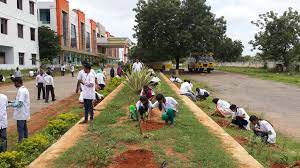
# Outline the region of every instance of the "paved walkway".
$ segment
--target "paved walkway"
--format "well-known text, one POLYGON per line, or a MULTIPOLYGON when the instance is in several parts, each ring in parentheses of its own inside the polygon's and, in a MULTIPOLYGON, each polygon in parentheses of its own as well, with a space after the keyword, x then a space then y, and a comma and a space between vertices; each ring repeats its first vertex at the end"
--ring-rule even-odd
POLYGON ((205 74, 185 75, 189 78, 202 82, 206 83, 215 90, 213 96, 222 98, 230 102, 246 108, 253 112, 263 113, 263 117, 271 121, 274 126, 284 134, 294 137, 300 141, 300 125, 299 121, 300 115, 300 88, 298 87, 271 81, 254 78, 243 75, 232 73, 227 73, 218 71, 210 74, 205 74))
MULTIPOLYGON (((72 78, 70 74, 67 75, 63 77, 59 76, 58 76, 54 78, 55 88, 55 92, 56 98, 57 100, 61 100, 75 93, 76 81, 77 83, 76 77, 72 78)), ((30 81, 24 82, 24 87, 25 85, 28 89, 30 93, 30 97, 31 105, 30 110, 31 114, 38 112, 43 108, 48 106, 53 103, 50 98, 49 104, 44 102, 46 101, 42 100, 37 101, 37 89, 35 85, 35 80, 30 81)), ((17 92, 17 90, 12 83, 9 85, 0 87, 0 93, 7 95, 9 100, 14 100, 17 92)), ((8 119, 9 125, 13 125, 14 124, 13 117, 12 119, 13 112, 12 108, 8 108, 8 119)))

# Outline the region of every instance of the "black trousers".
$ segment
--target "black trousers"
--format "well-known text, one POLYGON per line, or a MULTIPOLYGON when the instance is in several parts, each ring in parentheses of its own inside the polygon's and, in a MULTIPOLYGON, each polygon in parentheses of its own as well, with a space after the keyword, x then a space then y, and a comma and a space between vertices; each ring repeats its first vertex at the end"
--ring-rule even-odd
POLYGON ((72 76, 73 78, 74 76, 74 72, 71 72, 72 76))
POLYGON ((85 121, 88 121, 88 117, 90 114, 90 120, 93 120, 94 118, 93 102, 93 100, 91 99, 84 99, 84 105, 85 113, 84 118, 85 116, 85 121))
POLYGON ((6 128, 2 128, 4 129, 0 129, 0 153, 3 152, 5 152, 7 149, 7 135, 6 128))
POLYGON ((17 124, 18 138, 18 143, 21 143, 24 138, 28 138, 28 134, 27 121, 25 120, 17 120, 17 124))
POLYGON ((65 75, 65 71, 61 71, 61 76, 64 76, 65 75))
POLYGON ((239 128, 244 129, 244 125, 245 127, 248 123, 248 121, 238 117, 234 120, 232 120, 232 123, 239 126, 239 128))
POLYGON ((51 92, 52 100, 53 101, 55 101, 55 98, 54 89, 52 85, 46 85, 46 102, 48 102, 50 94, 49 96, 49 92, 51 92))
POLYGON ((41 91, 42 91, 43 96, 42 96, 44 100, 45 98, 45 87, 44 89, 43 83, 38 83, 38 87, 37 85, 38 89, 38 99, 40 99, 41 91))

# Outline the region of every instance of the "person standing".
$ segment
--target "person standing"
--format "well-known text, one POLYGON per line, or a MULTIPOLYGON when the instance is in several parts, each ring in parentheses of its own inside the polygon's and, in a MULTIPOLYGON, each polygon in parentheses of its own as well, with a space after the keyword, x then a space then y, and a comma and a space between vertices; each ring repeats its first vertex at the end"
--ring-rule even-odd
POLYGON ((51 92, 52 101, 53 101, 57 100, 55 98, 54 87, 55 89, 54 82, 53 78, 49 72, 47 72, 47 74, 44 78, 46 91, 46 95, 45 102, 48 103, 49 101, 49 95, 50 97, 49 93, 51 92))
POLYGON ((38 100, 40 100, 41 90, 43 95, 43 97, 42 95, 43 99, 45 99, 45 95, 44 80, 44 73, 41 69, 40 72, 36 77, 36 86, 38 89, 38 100))
POLYGON ((11 105, 14 109, 13 117, 17 122, 18 142, 19 143, 21 143, 24 138, 28 138, 28 134, 27 121, 30 117, 30 97, 28 89, 24 86, 23 87, 23 82, 21 78, 15 78, 14 80, 14 84, 15 86, 18 90, 17 95, 15 100, 11 102, 11 105))
POLYGON ((115 76, 115 71, 113 65, 110 70, 110 74, 111 78, 114 78, 115 76))
POLYGON ((91 65, 87 63, 84 66, 84 70, 85 74, 82 80, 81 79, 82 89, 82 94, 84 102, 85 115, 83 123, 87 123, 89 115, 90 115, 90 118, 92 124, 94 118, 93 103, 93 99, 94 101, 96 97, 95 94, 95 76, 93 72, 91 72, 91 65))
POLYGON ((122 77, 122 69, 121 65, 118 65, 117 71, 117 75, 120 77, 122 77))
POLYGON ((6 130, 8 125, 7 118, 7 113, 8 99, 6 95, 2 94, 0 94, 0 144, 0 153, 3 152, 5 152, 7 149, 7 134, 6 130))
POLYGON ((140 72, 142 70, 143 66, 139 59, 136 59, 136 61, 133 65, 132 68, 134 73, 135 72, 140 72))
POLYGON ((61 64, 61 69, 60 67, 61 71, 61 76, 64 76, 65 75, 65 71, 66 69, 64 64, 61 64))
POLYGON ((55 75, 55 65, 53 63, 50 68, 51 74, 54 78, 55 75))
POLYGON ((14 73, 14 78, 21 78, 22 76, 22 74, 19 68, 20 67, 17 67, 14 73))
POLYGON ((74 76, 74 74, 75 68, 73 64, 70 65, 70 69, 72 76, 73 78, 74 76))
POLYGON ((104 89, 106 84, 105 85, 105 80, 106 80, 104 75, 101 69, 97 70, 97 72, 96 77, 101 91, 102 90, 104 89))
MULTIPOLYGON (((77 80, 76 91, 74 92, 78 93, 80 91, 81 93, 82 89, 82 85, 81 82, 84 78, 86 75, 85 71, 84 70, 84 65, 89 63, 83 61, 82 64, 82 70, 79 71, 77 76, 77 80)), ((99 85, 96 79, 95 80, 96 90, 100 89, 99 88, 99 85)), ((96 72, 92 69, 91 68, 90 72, 93 73, 94 76, 96 76, 96 72)))

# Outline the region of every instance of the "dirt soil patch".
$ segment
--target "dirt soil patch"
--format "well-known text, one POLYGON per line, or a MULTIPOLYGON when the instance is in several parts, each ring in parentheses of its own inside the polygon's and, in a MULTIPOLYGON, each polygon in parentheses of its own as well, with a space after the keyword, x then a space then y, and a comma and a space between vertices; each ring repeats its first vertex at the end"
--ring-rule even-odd
POLYGON ((155 164, 154 159, 154 154, 150 151, 142 149, 137 149, 139 150, 130 150, 123 153, 114 159, 114 163, 113 166, 109 166, 112 168, 152 168, 159 168, 159 166, 155 164))
POLYGON ((166 125, 163 123, 161 123, 153 121, 146 121, 148 122, 143 122, 142 121, 141 126, 144 131, 153 131, 158 130, 164 127, 166 125))
POLYGON ((224 119, 216 119, 215 122, 220 126, 224 128, 231 123, 229 122, 231 121, 228 121, 224 119))
POLYGON ((247 139, 249 138, 238 136, 234 137, 234 138, 239 144, 243 146, 247 144, 249 140, 247 139))
POLYGON ((270 168, 288 168, 289 166, 289 165, 278 163, 272 163, 271 161, 270 168))

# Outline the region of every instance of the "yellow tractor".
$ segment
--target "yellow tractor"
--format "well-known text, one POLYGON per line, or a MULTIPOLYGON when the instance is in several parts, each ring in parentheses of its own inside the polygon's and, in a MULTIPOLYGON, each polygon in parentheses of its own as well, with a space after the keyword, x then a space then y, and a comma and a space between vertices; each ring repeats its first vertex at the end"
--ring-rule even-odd
POLYGON ((166 61, 162 62, 157 62, 145 63, 148 67, 153 69, 155 70, 166 71, 164 70, 170 71, 168 70, 172 69, 172 61, 166 61))
POLYGON ((213 57, 213 53, 192 53, 188 59, 188 70, 191 72, 205 72, 205 71, 209 73, 215 69, 216 64, 213 57))

